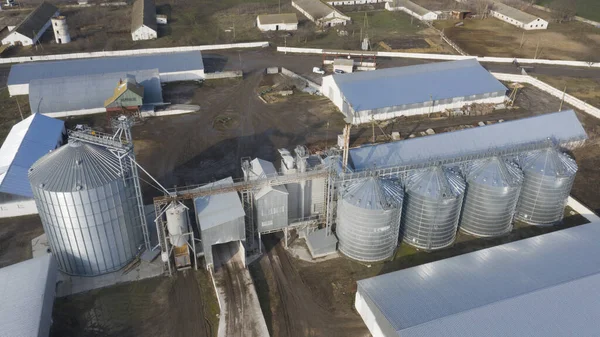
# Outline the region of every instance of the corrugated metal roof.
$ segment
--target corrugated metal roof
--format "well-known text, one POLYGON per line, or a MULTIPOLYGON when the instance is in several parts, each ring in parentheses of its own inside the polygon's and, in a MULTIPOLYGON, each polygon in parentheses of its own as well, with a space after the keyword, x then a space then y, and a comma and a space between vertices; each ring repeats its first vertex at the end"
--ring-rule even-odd
POLYGON ((52 320, 52 310, 56 285, 57 273, 56 263, 52 255, 47 255, 8 266, 0 269, 0 316, 0 336, 7 337, 33 337, 48 336, 52 320))
POLYGON ((336 16, 342 18, 348 18, 333 7, 319 0, 293 0, 293 4, 294 3, 305 11, 310 15, 316 20, 321 19, 329 15, 333 12, 337 14, 336 16))
POLYGON ((428 102, 438 100, 497 92, 503 92, 508 90, 473 58, 471 59, 374 70, 372 71, 330 75, 339 88, 345 100, 357 111, 428 102))
POLYGON ((535 16, 499 2, 494 1, 492 10, 520 22, 524 24, 528 24, 540 18, 535 16))
POLYGON ((73 192, 82 189, 91 189, 102 186, 121 178, 121 171, 119 162, 116 156, 103 147, 77 141, 73 141, 63 146, 39 159, 31 168, 29 174, 29 181, 32 186, 39 186, 43 185, 42 189, 55 192, 73 192))
POLYGON ((29 88, 29 98, 30 106, 33 112, 46 113, 90 109, 103 108, 105 100, 111 97, 120 79, 134 78, 136 82, 144 86, 144 104, 154 104, 163 102, 162 91, 158 69, 99 74, 31 80, 29 88))
POLYGON ((519 160, 522 166, 523 171, 532 171, 542 175, 553 177, 566 176, 572 176, 576 174, 578 168, 576 161, 566 154, 560 152, 555 148, 549 148, 543 150, 530 152, 522 156, 519 160))
POLYGON ((272 14, 258 15, 258 17, 260 24, 297 24, 298 20, 295 13, 284 13, 280 14, 272 14))
POLYGON ((33 196, 29 182, 27 177, 29 168, 40 158, 56 147, 62 136, 64 129, 64 123, 63 121, 38 114, 34 114, 14 125, 0 149, 0 192, 32 198, 33 196))
POLYGON ((428 168, 411 172, 406 180, 406 187, 408 192, 421 195, 427 198, 436 200, 444 198, 454 198, 464 193, 466 185, 464 181, 456 171, 439 166, 434 166, 428 168))
POLYGON ((587 135, 573 110, 553 113, 480 127, 399 141, 350 149, 349 156, 353 168, 357 171, 368 169, 375 167, 380 168, 395 167, 430 162, 436 160, 483 153, 492 150, 509 149, 516 146, 543 141, 551 137, 560 144, 587 139, 587 135))
POLYGON ((32 39, 41 31, 44 26, 54 15, 59 9, 53 5, 49 3, 44 1, 38 6, 18 25, 17 25, 13 31, 15 31, 23 35, 32 39))
POLYGON ((13 65, 9 74, 7 85, 26 84, 33 80, 62 77, 81 76, 121 72, 132 72, 141 70, 158 69, 160 74, 204 69, 201 51, 188 51, 186 52, 180 52, 156 54, 123 56, 96 58, 76 59, 59 61, 39 62, 32 62, 13 65))
POLYGON ((132 10, 132 16, 131 33, 135 32, 139 28, 145 25, 147 27, 155 31, 157 30, 156 11, 156 6, 154 0, 136 0, 133 5, 132 10))
POLYGON ((522 183, 523 175, 519 168, 514 163, 509 163, 498 157, 494 157, 473 161, 466 170, 467 182, 472 183, 497 187, 509 187, 518 186, 522 183))
POLYGON ((251 173, 250 180, 263 179, 261 178, 271 177, 277 175, 277 171, 272 163, 268 161, 258 158, 256 158, 251 161, 251 173))
POLYGON ((494 247, 364 280, 358 281, 358 290, 371 299, 401 337, 442 336, 450 337, 479 336, 493 337, 508 336, 546 337, 551 336, 597 336, 600 307, 600 229, 599 224, 588 224, 494 247))
POLYGON ((393 5, 393 7, 403 7, 421 16, 423 16, 431 12, 431 11, 419 5, 408 0, 394 0, 393 5))
POLYGON ((404 195, 402 187, 399 183, 388 179, 370 177, 364 179, 352 181, 348 186, 344 187, 342 194, 344 200, 351 204, 364 209, 379 210, 386 210, 397 207, 397 203, 402 201, 404 195))
MULTIPOLYGON (((229 192, 227 193, 218 194, 202 197, 194 198, 195 209, 197 213, 196 215, 200 225, 201 230, 209 229, 245 216, 244 210, 237 192, 229 192)), ((229 177, 199 188, 198 190, 209 188, 219 185, 228 184, 233 184, 233 179, 229 177)))

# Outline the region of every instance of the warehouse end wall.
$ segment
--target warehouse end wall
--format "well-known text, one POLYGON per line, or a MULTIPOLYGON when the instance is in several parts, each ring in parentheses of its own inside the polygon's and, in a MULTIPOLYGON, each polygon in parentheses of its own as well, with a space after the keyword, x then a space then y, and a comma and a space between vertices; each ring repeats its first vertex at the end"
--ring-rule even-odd
POLYGON ((396 337, 398 336, 395 330, 374 303, 367 296, 363 296, 360 286, 357 290, 355 298, 355 307, 373 337, 396 337))

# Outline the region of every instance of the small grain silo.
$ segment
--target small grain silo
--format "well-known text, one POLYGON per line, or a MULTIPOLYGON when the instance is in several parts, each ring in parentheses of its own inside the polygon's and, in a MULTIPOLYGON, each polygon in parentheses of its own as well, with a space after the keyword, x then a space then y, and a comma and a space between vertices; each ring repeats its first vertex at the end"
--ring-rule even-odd
POLYGON ((488 237, 499 236, 511 231, 513 218, 523 180, 523 176, 520 170, 514 163, 510 163, 499 157, 493 157, 474 161, 468 164, 465 172, 467 184, 459 230, 472 235, 482 237, 488 237))
POLYGON ((37 208, 52 251, 56 258, 60 269, 67 274, 83 276, 93 276, 118 270, 126 265, 135 257, 143 243, 143 239, 134 186, 129 172, 125 172, 125 178, 116 156, 103 147, 74 141, 40 158, 30 169, 29 178, 37 208))
POLYGON ((345 255, 358 261, 371 262, 384 260, 392 256, 397 245, 403 197, 403 191, 401 185, 394 181, 370 177, 360 180, 352 181, 341 189, 337 209, 336 233, 339 241, 339 250, 345 255))
POLYGON ((573 184, 577 170, 577 163, 569 156, 552 147, 547 149, 529 152, 518 159, 524 174, 524 182, 517 207, 516 218, 532 225, 552 225, 562 220, 565 206, 573 184))
POLYGON ((405 184, 405 194, 402 218, 402 240, 406 243, 421 249, 431 250, 443 248, 452 244, 455 238, 462 203, 465 189, 465 181, 453 170, 438 166, 434 166, 426 169, 413 171, 408 174, 405 184))
POLYGON ((54 32, 55 40, 56 44, 66 44, 71 42, 71 39, 68 26, 66 20, 66 16, 60 15, 51 18, 52 28, 54 32))

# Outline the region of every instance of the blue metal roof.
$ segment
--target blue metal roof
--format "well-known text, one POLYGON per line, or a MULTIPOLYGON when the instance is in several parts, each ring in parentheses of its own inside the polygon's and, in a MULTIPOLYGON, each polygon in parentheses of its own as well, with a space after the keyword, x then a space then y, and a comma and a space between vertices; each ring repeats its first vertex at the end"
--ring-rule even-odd
POLYGON ((343 96, 355 111, 359 111, 418 103, 422 103, 437 100, 506 91, 506 87, 496 79, 474 59, 434 63, 345 74, 336 74, 332 75, 343 96))
POLYGON ((484 153, 490 150, 500 150, 542 141, 552 138, 560 144, 587 139, 587 135, 573 110, 569 110, 485 126, 472 128, 451 132, 388 143, 360 147, 348 150, 350 162, 355 171, 373 168, 384 168, 418 164, 439 160, 484 153))
POLYGON ((359 281, 357 290, 372 301, 400 337, 443 336, 447 337, 482 336, 490 337, 511 336, 545 337, 552 336, 597 336, 600 304, 600 226, 596 222, 486 249, 359 281))
POLYGON ((47 113, 89 109, 104 108, 104 101, 112 96, 119 80, 131 77, 144 87, 143 104, 150 104, 163 103, 162 91, 158 69, 147 70, 65 77, 31 80, 29 87, 29 102, 33 113, 47 113))
POLYGON ((60 142, 64 131, 64 122, 60 120, 52 118, 39 114, 33 114, 13 127, 0 149, 0 192, 27 197, 33 197, 28 177, 28 171, 32 164, 50 151, 55 149, 60 142))
POLYGON ((7 85, 24 84, 28 84, 31 80, 74 76, 137 71, 137 70, 158 69, 160 74, 204 69, 201 51, 188 51, 186 52, 180 52, 157 54, 122 56, 97 58, 73 59, 60 61, 38 62, 34 62, 12 65, 8 80, 7 85))

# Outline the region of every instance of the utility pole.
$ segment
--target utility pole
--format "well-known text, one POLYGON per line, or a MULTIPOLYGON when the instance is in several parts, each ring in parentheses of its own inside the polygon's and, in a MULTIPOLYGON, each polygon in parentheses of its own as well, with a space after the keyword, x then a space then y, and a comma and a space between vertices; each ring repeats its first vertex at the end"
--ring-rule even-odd
POLYGON ((520 44, 519 49, 521 49, 524 43, 524 41, 525 31, 523 31, 521 40, 520 44))
POLYGON ((15 100, 17 104, 20 115, 22 120, 24 119, 20 105, 18 100, 16 96, 15 95, 15 100))
POLYGON ((375 143, 376 142, 375 131, 375 122, 373 114, 371 115, 372 131, 372 143, 375 143))
POLYGON ((535 53, 534 58, 535 59, 537 59, 538 55, 538 52, 541 38, 540 40, 538 37, 538 40, 535 53))
POLYGON ((562 109, 566 93, 566 91, 567 87, 565 85, 565 89, 564 87, 563 93, 560 104, 559 111, 562 111, 562 109))

